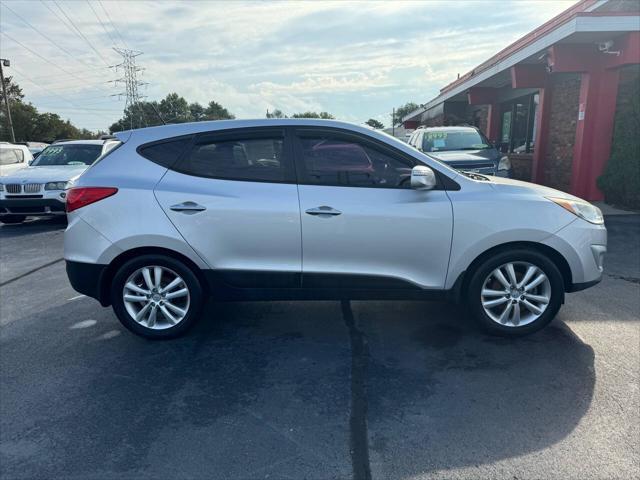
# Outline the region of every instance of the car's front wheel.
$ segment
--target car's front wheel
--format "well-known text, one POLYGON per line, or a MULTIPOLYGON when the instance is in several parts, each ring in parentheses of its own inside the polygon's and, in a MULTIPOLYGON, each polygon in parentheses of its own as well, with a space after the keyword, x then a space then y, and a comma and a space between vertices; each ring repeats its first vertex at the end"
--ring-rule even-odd
POLYGON ((201 309, 203 301, 202 287, 197 277, 191 269, 182 262, 171 257, 160 255, 144 255, 128 261, 117 270, 112 280, 111 299, 114 311, 121 322, 127 329, 141 336, 154 339, 171 338, 181 335, 196 322, 201 309))
POLYGON ((0 222, 1 222, 5 224, 18 224, 23 222, 26 218, 26 216, 22 215, 0 215, 0 222))
POLYGON ((544 327, 555 317, 562 303, 564 292, 564 284, 562 276, 555 264, 546 256, 534 250, 521 249, 501 252, 485 260, 474 272, 469 283, 467 294, 468 306, 482 327, 490 333, 507 336, 516 336, 532 333, 544 327))

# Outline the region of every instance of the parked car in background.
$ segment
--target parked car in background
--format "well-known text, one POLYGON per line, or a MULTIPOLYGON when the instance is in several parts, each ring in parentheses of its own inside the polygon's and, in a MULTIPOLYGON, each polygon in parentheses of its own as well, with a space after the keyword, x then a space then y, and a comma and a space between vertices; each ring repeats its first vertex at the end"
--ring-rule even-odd
POLYGON ((466 126, 456 126, 454 127, 420 127, 414 131, 408 142, 413 147, 441 161, 458 170, 470 171, 476 173, 506 177, 510 177, 511 165, 509 159, 493 146, 480 130, 474 127, 466 126))
POLYGON ((27 146, 5 142, 0 142, 0 177, 7 175, 17 170, 27 167, 33 158, 32 154, 27 146))
MULTIPOLYGON (((46 147, 30 166, 10 173, 0 178, 0 223, 21 223, 29 216, 40 216, 65 215, 65 190, 69 181, 83 172, 99 157, 120 143, 114 140, 76 140, 56 143, 46 147)), ((24 150, 28 151, 27 146, 21 146, 24 150)))
POLYGON ((37 157, 49 144, 42 142, 26 142, 26 145, 29 149, 33 156, 33 158, 37 158, 37 157))
POLYGON ((202 122, 154 127, 115 134, 123 143, 89 168, 67 192, 68 223, 63 248, 70 282, 76 290, 112 307, 124 327, 149 338, 165 338, 181 334, 197 320, 206 294, 222 299, 463 299, 479 323, 492 333, 514 336, 534 332, 552 321, 568 293, 586 288, 601 280, 607 241, 601 210, 564 192, 524 182, 457 171, 378 130, 335 121, 289 119, 202 122))

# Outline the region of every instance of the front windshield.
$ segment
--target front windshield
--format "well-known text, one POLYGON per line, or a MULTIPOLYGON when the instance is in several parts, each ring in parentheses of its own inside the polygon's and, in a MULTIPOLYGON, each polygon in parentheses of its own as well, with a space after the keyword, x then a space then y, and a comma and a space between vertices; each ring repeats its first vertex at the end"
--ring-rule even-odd
POLYGON ((425 131, 423 139, 423 151, 428 152, 454 151, 467 150, 479 150, 492 148, 486 138, 476 130, 454 130, 452 131, 425 131))
POLYGON ((60 144, 46 147, 32 164, 34 166, 55 166, 78 165, 90 165, 100 156, 102 149, 102 144, 60 144))

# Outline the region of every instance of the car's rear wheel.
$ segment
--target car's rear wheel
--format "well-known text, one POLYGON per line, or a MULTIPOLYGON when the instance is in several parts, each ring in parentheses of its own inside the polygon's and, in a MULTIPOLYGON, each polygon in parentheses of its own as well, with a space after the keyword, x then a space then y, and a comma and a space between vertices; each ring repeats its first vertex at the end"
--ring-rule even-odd
POLYGON ((4 223, 5 224, 15 224, 22 223, 26 219, 26 215, 0 215, 0 222, 4 223))
POLYGON ((119 268, 113 278, 111 293, 111 299, 114 311, 121 322, 126 328, 139 335, 152 339, 172 338, 182 334, 195 323, 201 310, 203 299, 202 287, 196 275, 190 268, 180 261, 171 257, 160 255, 143 255, 127 262, 119 268))
POLYGON ((556 315, 562 303, 564 292, 564 284, 562 275, 554 263, 542 253, 532 250, 512 250, 499 253, 485 260, 474 272, 469 283, 467 299, 471 311, 484 329, 491 333, 506 336, 516 336, 532 333, 546 326, 556 315))

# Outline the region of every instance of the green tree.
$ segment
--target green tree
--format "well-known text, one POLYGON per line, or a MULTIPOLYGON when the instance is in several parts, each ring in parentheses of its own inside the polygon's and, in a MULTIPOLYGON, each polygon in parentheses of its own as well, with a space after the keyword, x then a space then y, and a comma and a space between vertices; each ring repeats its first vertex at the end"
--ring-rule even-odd
POLYGON ((318 112, 308 111, 306 112, 300 113, 296 113, 292 115, 291 114, 291 118, 311 118, 330 119, 334 119, 335 117, 327 112, 324 111, 317 113, 318 112))
POLYGON ((110 132, 160 125, 164 123, 180 123, 212 120, 231 119, 236 118, 225 107, 214 101, 210 101, 206 108, 197 102, 188 103, 186 99, 176 93, 171 93, 159 102, 154 101, 150 102, 145 101, 136 103, 126 109, 122 118, 110 126, 110 132))
POLYGON ((370 118, 370 119, 365 122, 365 123, 375 129, 382 129, 384 128, 384 124, 376 119, 370 118))
POLYGON ((276 109, 271 112, 267 111, 266 116, 266 118, 276 118, 278 119, 283 118, 287 118, 287 117, 281 110, 277 109, 276 109))
POLYGON ((395 109, 395 118, 392 112, 391 116, 392 121, 392 125, 396 125, 401 122, 403 117, 420 107, 419 105, 413 102, 409 102, 395 109))
POLYGON ((196 122, 206 120, 205 109, 202 105, 197 102, 189 104, 189 108, 192 121, 196 122))
MULTIPOLYGON (((97 138, 97 134, 85 129, 80 130, 68 120, 64 120, 57 114, 48 112, 40 113, 35 106, 24 101, 24 94, 19 86, 10 76, 5 79, 12 118, 16 141, 43 141, 50 142, 57 139, 66 138, 97 138)), ((8 120, 5 109, 0 108, 0 140, 10 141, 10 134, 8 126, 8 120)), ((4 102, 4 98, 0 95, 0 101, 4 102)))
POLYGON ((191 114, 189 109, 189 105, 186 99, 176 93, 169 93, 159 104, 159 110, 166 123, 183 123, 191 121, 191 114))
POLYGON ((233 119, 236 117, 229 112, 226 108, 214 101, 210 101, 205 111, 206 120, 216 120, 233 119))

